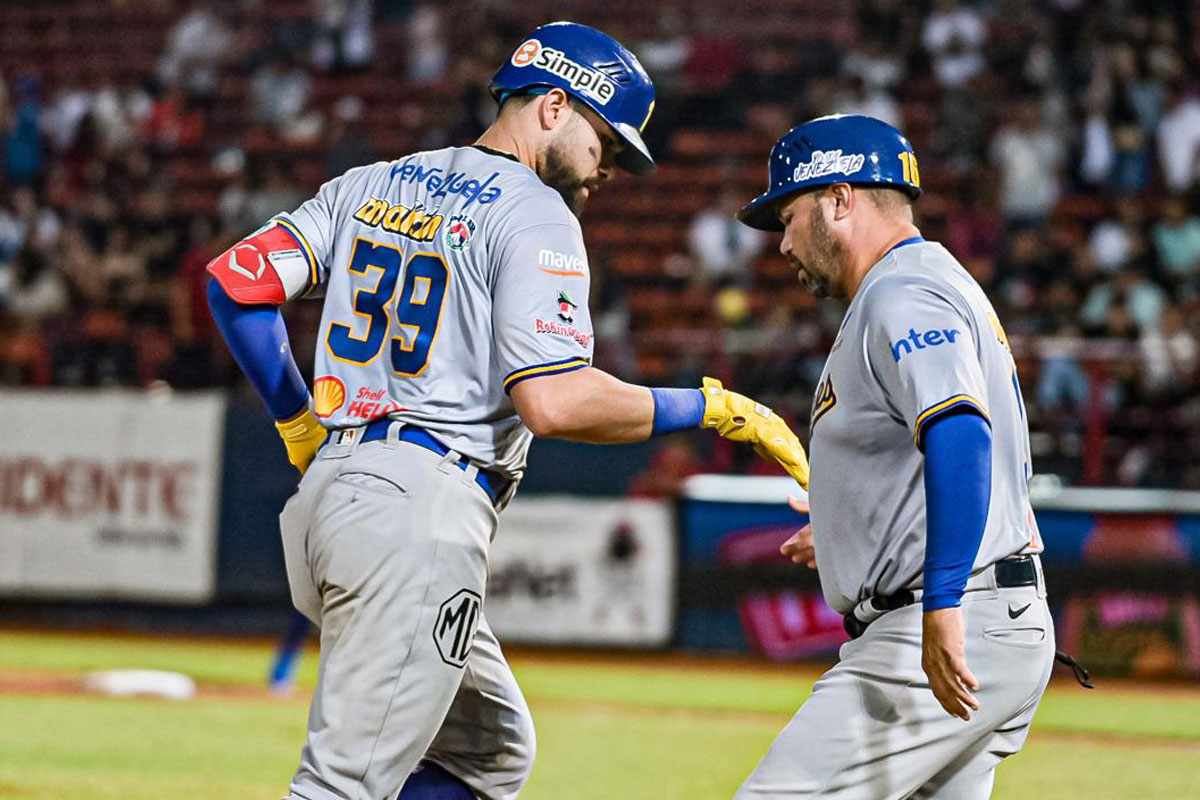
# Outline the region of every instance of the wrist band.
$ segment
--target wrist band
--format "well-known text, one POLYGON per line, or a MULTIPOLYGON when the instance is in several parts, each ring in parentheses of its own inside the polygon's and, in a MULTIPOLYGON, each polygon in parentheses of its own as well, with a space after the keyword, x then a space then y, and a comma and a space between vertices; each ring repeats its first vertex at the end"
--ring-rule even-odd
POLYGON ((699 427, 703 418, 705 403, 703 392, 698 389, 668 388, 650 388, 654 403, 654 413, 651 436, 659 435, 699 427))

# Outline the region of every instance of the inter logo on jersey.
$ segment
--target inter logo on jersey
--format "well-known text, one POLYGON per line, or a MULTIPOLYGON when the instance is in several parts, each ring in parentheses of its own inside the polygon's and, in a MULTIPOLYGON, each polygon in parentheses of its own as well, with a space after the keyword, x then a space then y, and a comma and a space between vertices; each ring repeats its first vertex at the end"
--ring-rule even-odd
POLYGON ((922 350, 948 343, 954 343, 961 332, 957 329, 932 329, 921 333, 910 327, 907 336, 891 344, 891 350, 894 360, 898 363, 906 355, 910 354, 915 350, 922 350))
POLYGON ((810 426, 815 426, 819 419, 835 407, 837 403, 837 397, 834 388, 831 374, 819 384, 815 393, 810 426))
POLYGON ((464 213, 453 216, 449 219, 444 237, 445 245, 452 250, 461 251, 467 248, 474 233, 476 226, 472 219, 464 213))
POLYGON ((398 204, 394 205, 385 200, 371 197, 352 215, 355 220, 416 241, 425 242, 433 241, 443 221, 443 216, 438 213, 438 208, 428 213, 421 205, 411 208, 398 204))

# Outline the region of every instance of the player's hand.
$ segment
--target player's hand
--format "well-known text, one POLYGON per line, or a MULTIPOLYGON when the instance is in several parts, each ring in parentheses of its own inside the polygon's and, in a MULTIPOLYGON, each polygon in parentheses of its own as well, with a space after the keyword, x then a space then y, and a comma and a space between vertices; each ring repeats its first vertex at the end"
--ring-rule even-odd
POLYGON ((964 628, 962 608, 956 607, 923 612, 922 668, 929 680, 931 689, 942 707, 952 716, 969 721, 971 711, 980 709, 979 703, 970 692, 979 690, 979 683, 967 666, 964 653, 964 628))
POLYGON ((307 406, 302 412, 286 420, 277 420, 275 424, 286 447, 289 460, 299 471, 303 475, 312 461, 327 435, 327 431, 307 406))
POLYGON ((743 395, 723 389, 721 382, 705 376, 703 383, 705 406, 702 427, 715 429, 722 436, 733 441, 747 442, 753 445, 756 452, 762 457, 775 460, 804 488, 808 489, 809 467, 807 456, 797 437, 782 419, 769 408, 743 395))
MULTIPOLYGON (((813 542, 811 522, 800 529, 781 545, 780 550, 781 554, 790 558, 793 563, 804 564, 810 568, 816 569, 815 551, 813 542)), ((798 513, 805 514, 809 513, 809 506, 807 502, 793 496, 789 496, 788 501, 789 506, 798 513)))

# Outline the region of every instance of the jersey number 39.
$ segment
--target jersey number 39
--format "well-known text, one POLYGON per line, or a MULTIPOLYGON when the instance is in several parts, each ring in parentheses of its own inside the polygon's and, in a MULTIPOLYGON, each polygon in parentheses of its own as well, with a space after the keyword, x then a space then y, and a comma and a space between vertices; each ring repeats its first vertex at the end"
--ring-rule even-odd
POLYGON ((368 320, 364 336, 356 336, 352 326, 341 322, 331 322, 325 343, 335 359, 358 365, 366 365, 374 362, 387 342, 393 371, 399 376, 418 377, 428 365, 431 350, 435 342, 449 278, 449 269, 440 254, 417 252, 403 265, 403 254, 398 248, 359 237, 355 242, 348 269, 353 279, 357 279, 352 302, 354 315, 368 320), (393 318, 397 335, 388 335, 393 318), (404 277, 397 298, 397 284, 402 272, 404 277))

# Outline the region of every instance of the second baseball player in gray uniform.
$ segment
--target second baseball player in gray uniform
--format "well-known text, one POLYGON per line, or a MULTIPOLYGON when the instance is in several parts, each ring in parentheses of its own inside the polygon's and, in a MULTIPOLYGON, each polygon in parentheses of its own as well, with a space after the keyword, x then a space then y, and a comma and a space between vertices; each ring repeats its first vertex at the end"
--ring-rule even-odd
POLYGON ((633 55, 600 31, 567 22, 540 27, 514 51, 491 85, 502 109, 496 122, 474 146, 446 148, 350 170, 291 213, 281 214, 211 263, 210 305, 225 339, 270 410, 303 481, 280 515, 286 565, 295 606, 320 626, 321 660, 305 746, 288 796, 297 800, 444 800, 515 798, 533 763, 534 739, 528 708, 483 614, 489 547, 501 512, 522 476, 534 433, 603 444, 702 426, 754 446, 806 484, 808 467, 799 442, 779 416, 707 378, 703 389, 653 389, 627 384, 591 367, 593 331, 588 312, 589 266, 576 214, 618 166, 641 175, 654 167, 640 135, 653 109, 653 86, 633 55), (291 358, 278 304, 309 294, 324 294, 312 397, 291 358))
POLYGON ((740 800, 812 797, 871 800, 928 797, 974 800, 990 796, 995 765, 1021 747, 1054 663, 1054 636, 1037 554, 1042 548, 1026 490, 1031 466, 1027 426, 1012 354, 999 321, 981 288, 942 246, 919 237, 909 206, 920 190, 915 157, 905 137, 879 120, 858 116, 817 119, 790 131, 772 150, 770 189, 741 212, 748 225, 785 232, 781 247, 814 292, 851 299, 815 394, 811 420, 810 524, 785 544, 783 553, 818 568, 826 602, 844 616, 853 638, 738 792, 740 800))

